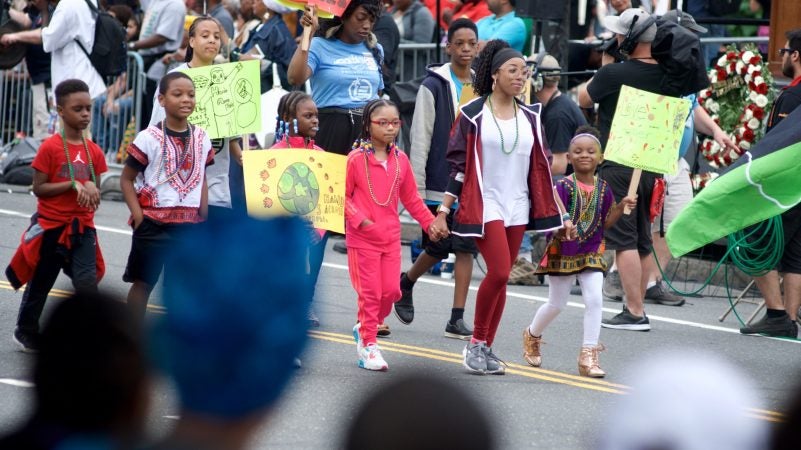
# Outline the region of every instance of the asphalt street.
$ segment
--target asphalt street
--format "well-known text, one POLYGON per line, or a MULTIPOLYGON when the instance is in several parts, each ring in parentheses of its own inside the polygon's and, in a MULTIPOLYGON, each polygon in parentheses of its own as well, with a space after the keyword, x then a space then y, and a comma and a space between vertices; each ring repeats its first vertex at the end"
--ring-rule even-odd
MULTIPOLYGON (((431 276, 424 277, 415 288, 416 317, 412 325, 404 326, 390 315, 391 336, 378 342, 391 369, 383 374, 358 369, 350 331, 356 315, 356 299, 347 274, 347 257, 331 250, 331 239, 317 289, 316 307, 322 326, 310 333, 310 342, 296 377, 254 442, 253 448, 338 448, 360 402, 372 391, 405 374, 434 374, 458 383, 485 406, 503 448, 589 449, 604 426, 605 413, 630 391, 632 369, 647 355, 673 349, 686 355, 712 353, 734 364, 757 388, 761 403, 752 405, 748 413, 756 420, 770 422, 779 421, 801 372, 801 347, 798 342, 739 335, 737 320, 731 315, 722 323, 717 320, 728 304, 722 297, 691 298, 684 307, 646 305, 653 331, 641 332, 602 330, 601 341, 608 348, 601 356, 601 364, 608 375, 603 381, 578 377, 576 360, 581 342, 583 309, 578 295, 546 332, 542 369, 528 367, 522 357, 521 331, 529 324, 537 307, 547 300, 547 287, 508 286, 508 300, 494 349, 500 357, 510 363, 507 375, 478 377, 467 374, 460 364, 464 342, 443 337, 444 326, 450 314, 453 281, 431 276)), ((11 429, 25 419, 33 403, 30 375, 32 356, 19 352, 11 337, 22 292, 14 292, 3 278, 0 282, 0 434, 11 429)), ((123 298, 129 286, 121 280, 130 245, 130 231, 126 224, 128 213, 123 202, 103 201, 95 220, 108 271, 100 287, 123 298)), ((37 200, 20 187, 0 194, 0 265, 5 268, 34 209, 37 200)), ((163 379, 155 384, 149 423, 153 435, 166 432, 178 413, 172 387, 163 379)), ((61 275, 47 304, 52 306, 72 290, 69 279, 61 275)), ((466 316, 471 324, 476 291, 482 273, 475 267, 466 316)), ((158 293, 153 294, 151 314, 163 314, 158 293)), ((605 318, 620 311, 620 304, 605 302, 605 318)), ((387 410, 386 417, 402 425, 415 417, 399 417, 387 410)), ((408 247, 404 247, 403 267, 411 265, 408 247)), ((747 316, 755 307, 750 304, 737 309, 747 316)))

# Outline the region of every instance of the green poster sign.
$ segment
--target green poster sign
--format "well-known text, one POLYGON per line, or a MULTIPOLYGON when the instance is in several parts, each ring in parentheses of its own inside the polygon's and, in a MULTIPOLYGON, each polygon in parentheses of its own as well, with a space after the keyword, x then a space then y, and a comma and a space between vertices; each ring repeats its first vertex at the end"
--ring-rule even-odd
POLYGON ((187 69, 183 71, 191 77, 195 85, 196 102, 195 111, 188 117, 189 122, 204 129, 211 139, 237 136, 261 131, 260 70, 260 61, 254 60, 187 69))

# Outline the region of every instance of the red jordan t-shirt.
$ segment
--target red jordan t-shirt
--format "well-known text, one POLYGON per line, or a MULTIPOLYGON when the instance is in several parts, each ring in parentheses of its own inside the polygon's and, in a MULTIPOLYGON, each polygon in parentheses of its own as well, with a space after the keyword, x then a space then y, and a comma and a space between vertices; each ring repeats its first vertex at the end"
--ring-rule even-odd
MULTIPOLYGON (((33 168, 38 171, 47 174, 47 183, 57 183, 71 180, 69 167, 60 134, 55 134, 42 143, 32 164, 33 168)), ((62 194, 50 197, 38 197, 38 211, 41 216, 57 220, 69 220, 74 217, 84 221, 91 221, 94 214, 93 210, 77 205, 77 192, 72 189, 62 194)), ((68 144, 68 151, 76 182, 92 181, 89 169, 89 158, 83 144, 68 144)), ((108 170, 103 151, 94 143, 87 139, 86 143, 90 153, 96 179, 99 185, 101 174, 108 170)))

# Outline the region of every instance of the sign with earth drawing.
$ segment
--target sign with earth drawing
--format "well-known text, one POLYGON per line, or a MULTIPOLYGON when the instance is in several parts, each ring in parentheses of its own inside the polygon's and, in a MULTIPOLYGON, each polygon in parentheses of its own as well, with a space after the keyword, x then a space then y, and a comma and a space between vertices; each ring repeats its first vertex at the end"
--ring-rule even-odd
POLYGON ((243 151, 243 162, 247 209, 250 216, 257 217, 266 217, 282 215, 301 215, 311 221, 315 228, 344 233, 345 178, 346 156, 306 149, 280 149, 280 150, 243 151))
POLYGON ((253 60, 187 69, 183 71, 191 77, 195 85, 196 108, 190 116, 187 121, 204 129, 211 139, 237 136, 261 131, 261 112, 260 61, 253 60))

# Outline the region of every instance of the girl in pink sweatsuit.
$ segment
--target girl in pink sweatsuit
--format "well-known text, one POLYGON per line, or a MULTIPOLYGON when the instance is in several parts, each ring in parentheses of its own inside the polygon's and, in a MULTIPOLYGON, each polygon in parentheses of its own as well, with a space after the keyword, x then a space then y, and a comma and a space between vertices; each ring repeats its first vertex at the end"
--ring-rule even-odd
POLYGON ((447 230, 431 229, 434 217, 419 196, 412 169, 407 156, 394 143, 401 124, 397 107, 389 100, 373 100, 364 107, 362 136, 348 156, 346 176, 346 200, 345 213, 349 271, 352 284, 358 295, 358 322, 353 329, 359 360, 359 367, 371 370, 387 370, 388 366, 381 354, 376 342, 377 327, 390 314, 393 303, 401 298, 401 293, 397 275, 401 268, 401 226, 398 215, 398 200, 427 231, 433 241, 447 235, 447 230))

